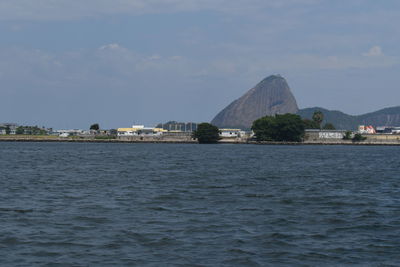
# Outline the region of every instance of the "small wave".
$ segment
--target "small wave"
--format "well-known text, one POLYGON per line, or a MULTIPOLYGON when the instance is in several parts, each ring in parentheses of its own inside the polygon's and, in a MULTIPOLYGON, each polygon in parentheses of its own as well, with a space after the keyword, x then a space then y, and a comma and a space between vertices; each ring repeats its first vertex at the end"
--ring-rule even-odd
POLYGON ((5 238, 0 240, 0 244, 7 245, 15 245, 20 243, 20 241, 15 237, 7 237, 5 238))
POLYGON ((230 266, 264 266, 262 265, 248 257, 244 257, 246 258, 235 258, 227 260, 226 259, 223 263, 224 265, 226 264, 230 266))
POLYGON ((78 216, 74 217, 74 220, 82 221, 86 222, 101 223, 105 223, 109 222, 109 218, 105 217, 97 217, 81 216, 78 216))
POLYGON ((37 257, 52 257, 61 256, 62 254, 56 252, 44 251, 38 251, 33 253, 30 255, 37 257))
POLYGON ((0 213, 1 211, 5 212, 9 212, 24 213, 29 213, 35 211, 32 209, 21 209, 5 208, 0 208, 0 213))
POLYGON ((271 194, 260 194, 251 193, 243 195, 248 198, 270 198, 275 196, 271 194))
POLYGON ((164 207, 163 207, 147 207, 147 209, 157 211, 169 211, 172 210, 164 207))
POLYGON ((234 249, 230 249, 227 251, 233 253, 238 254, 254 255, 256 255, 256 253, 244 250, 237 248, 232 248, 234 249))

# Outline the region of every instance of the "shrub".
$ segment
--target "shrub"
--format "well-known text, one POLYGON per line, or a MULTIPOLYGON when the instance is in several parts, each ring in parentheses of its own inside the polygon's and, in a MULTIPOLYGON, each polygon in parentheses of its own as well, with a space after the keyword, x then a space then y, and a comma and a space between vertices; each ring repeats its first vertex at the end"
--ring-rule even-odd
POLYGON ((219 133, 219 128, 209 123, 202 123, 200 124, 199 124, 196 131, 194 131, 192 137, 197 139, 199 143, 203 144, 208 143, 217 143, 220 138, 219 133))
POLYGON ((366 140, 367 138, 358 133, 356 134, 355 134, 352 140, 355 142, 362 141, 366 140))

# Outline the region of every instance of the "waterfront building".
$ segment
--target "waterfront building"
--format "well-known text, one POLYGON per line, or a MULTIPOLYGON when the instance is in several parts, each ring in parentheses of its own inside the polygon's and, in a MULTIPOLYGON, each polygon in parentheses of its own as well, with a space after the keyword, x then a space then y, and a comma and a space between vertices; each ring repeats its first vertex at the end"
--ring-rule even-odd
POLYGON ((372 126, 368 126, 360 125, 358 129, 358 133, 363 134, 376 134, 376 131, 374 127, 372 126))
POLYGON ((18 124, 14 123, 1 123, 0 126, 0 135, 4 135, 8 134, 15 135, 16 133, 16 129, 18 128, 18 124))
POLYGON ((304 139, 308 141, 312 141, 331 140, 339 140, 343 139, 347 131, 343 130, 328 130, 310 129, 306 129, 305 131, 305 135, 304 139))
POLYGON ((166 123, 160 123, 155 127, 160 128, 161 128, 170 132, 174 131, 177 132, 192 132, 196 130, 197 130, 197 123, 189 122, 188 123, 182 122, 170 121, 166 123))
POLYGON ((388 126, 379 126, 377 127, 376 128, 376 133, 381 134, 392 134, 393 128, 394 130, 394 127, 388 126))
POLYGON ((400 127, 393 127, 392 132, 392 134, 400 134, 400 127))
POLYGON ((89 131, 87 131, 79 129, 71 129, 67 130, 58 130, 54 131, 54 134, 59 136, 61 137, 76 136, 81 135, 90 134, 89 131))
POLYGON ((220 129, 220 137, 225 138, 237 138, 243 136, 244 136, 245 132, 240 129, 220 129))
POLYGON ((143 125, 134 125, 130 128, 118 128, 117 131, 117 135, 121 137, 124 136, 157 136, 161 135, 166 132, 168 132, 167 130, 160 128, 146 127, 143 125))

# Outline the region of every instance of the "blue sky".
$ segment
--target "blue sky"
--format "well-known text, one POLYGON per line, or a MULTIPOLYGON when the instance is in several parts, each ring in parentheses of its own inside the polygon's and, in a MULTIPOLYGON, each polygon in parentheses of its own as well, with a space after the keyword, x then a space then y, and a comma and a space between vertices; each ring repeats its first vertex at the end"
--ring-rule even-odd
POLYGON ((136 123, 151 125, 169 120, 188 121, 210 121, 222 108, 240 96, 266 76, 279 73, 286 78, 301 108, 319 106, 355 114, 370 112, 384 107, 400 105, 400 74, 399 38, 400 1, 394 0, 377 1, 369 0, 139 0, 34 0, 0 0, 0 121, 60 128, 88 128, 91 123, 98 122, 105 128, 123 127, 136 123))

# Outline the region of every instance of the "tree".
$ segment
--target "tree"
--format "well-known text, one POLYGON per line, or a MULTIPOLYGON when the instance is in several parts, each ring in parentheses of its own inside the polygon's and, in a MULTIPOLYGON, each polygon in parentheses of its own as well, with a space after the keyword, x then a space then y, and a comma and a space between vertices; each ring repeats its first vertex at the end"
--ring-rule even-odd
POLYGON ((323 128, 325 130, 336 130, 335 126, 331 123, 326 123, 323 128))
POLYGON ((5 128, 6 135, 9 135, 11 132, 11 130, 9 126, 7 125, 5 128))
POLYGON ((367 138, 363 136, 359 133, 356 133, 352 139, 352 141, 356 142, 361 141, 363 141, 367 139, 367 138))
POLYGON ((97 131, 101 128, 100 127, 98 123, 94 123, 96 124, 92 124, 90 127, 90 130, 94 130, 97 131))
POLYGON ((343 140, 348 140, 352 139, 352 134, 354 134, 350 131, 346 131, 344 137, 343 135, 343 140))
POLYGON ((16 129, 16 134, 19 135, 20 135, 24 134, 25 130, 24 131, 24 127, 20 126, 16 129))
POLYGON ((324 116, 322 112, 320 111, 315 111, 312 117, 312 120, 318 124, 319 125, 319 129, 321 129, 321 125, 324 119, 324 116))
POLYGON ((275 118, 271 116, 265 116, 253 122, 252 129, 253 130, 258 141, 273 141, 276 134, 275 118))
POLYGON ((306 130, 307 129, 320 129, 319 125, 315 121, 307 119, 304 119, 303 122, 306 130))
POLYGON ((267 116, 263 117, 253 122, 252 129, 256 136, 257 140, 262 141, 283 141, 300 142, 304 136, 305 130, 305 126, 303 121, 299 115, 291 114, 288 113, 283 115, 267 116))
POLYGON ((202 144, 209 143, 217 143, 220 138, 219 133, 219 128, 209 123, 200 123, 197 128, 197 130, 193 132, 192 136, 193 138, 197 138, 198 142, 202 144))

